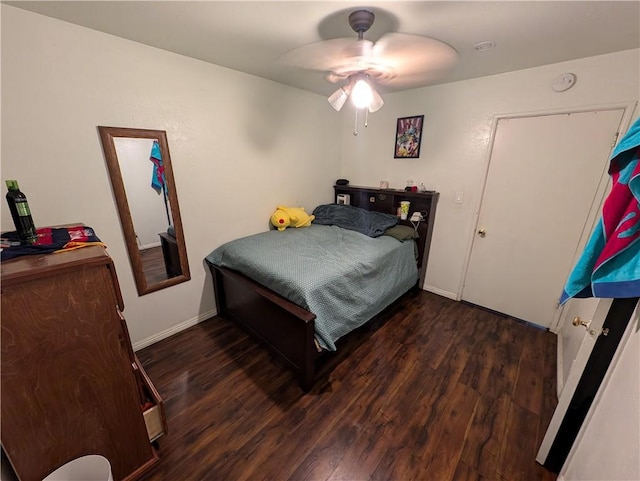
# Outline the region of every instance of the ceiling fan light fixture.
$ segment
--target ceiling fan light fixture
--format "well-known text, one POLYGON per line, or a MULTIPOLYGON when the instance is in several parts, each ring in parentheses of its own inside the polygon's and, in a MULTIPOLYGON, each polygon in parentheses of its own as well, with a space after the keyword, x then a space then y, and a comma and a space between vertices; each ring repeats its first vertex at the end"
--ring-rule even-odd
POLYGON ((368 108, 371 104, 373 100, 373 90, 367 80, 360 78, 355 83, 352 90, 351 97, 353 104, 358 108, 368 108))
POLYGON ((340 111, 346 102, 349 96, 344 87, 341 87, 333 93, 328 97, 328 102, 330 103, 331 107, 335 109, 336 111, 340 111))
POLYGON ((369 105, 368 108, 371 113, 378 111, 384 105, 384 101, 378 92, 374 89, 372 89, 372 100, 369 105))

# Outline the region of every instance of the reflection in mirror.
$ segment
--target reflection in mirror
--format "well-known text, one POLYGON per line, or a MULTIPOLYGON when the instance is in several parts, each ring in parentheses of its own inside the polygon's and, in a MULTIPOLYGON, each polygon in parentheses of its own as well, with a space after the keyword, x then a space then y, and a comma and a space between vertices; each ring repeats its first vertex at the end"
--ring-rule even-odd
POLYGON ((98 127, 132 267, 138 294, 143 295, 190 279, 185 244, 166 135, 165 131, 106 127, 98 127))

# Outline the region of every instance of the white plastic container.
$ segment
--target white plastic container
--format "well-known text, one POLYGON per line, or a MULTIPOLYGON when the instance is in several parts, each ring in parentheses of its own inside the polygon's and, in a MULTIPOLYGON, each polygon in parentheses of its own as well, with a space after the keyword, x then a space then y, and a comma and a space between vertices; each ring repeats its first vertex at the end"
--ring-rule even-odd
POLYGON ((100 455, 87 455, 73 460, 60 467, 43 479, 43 481, 113 481, 110 463, 106 458, 100 455))

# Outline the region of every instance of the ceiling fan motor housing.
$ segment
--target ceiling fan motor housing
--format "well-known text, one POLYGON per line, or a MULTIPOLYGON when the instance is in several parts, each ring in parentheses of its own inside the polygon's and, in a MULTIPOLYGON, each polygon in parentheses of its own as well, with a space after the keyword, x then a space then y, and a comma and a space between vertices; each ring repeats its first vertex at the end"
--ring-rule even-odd
POLYGON ((372 25, 374 21, 375 17, 374 13, 368 10, 357 10, 349 15, 349 23, 352 29, 360 35, 368 30, 372 25))

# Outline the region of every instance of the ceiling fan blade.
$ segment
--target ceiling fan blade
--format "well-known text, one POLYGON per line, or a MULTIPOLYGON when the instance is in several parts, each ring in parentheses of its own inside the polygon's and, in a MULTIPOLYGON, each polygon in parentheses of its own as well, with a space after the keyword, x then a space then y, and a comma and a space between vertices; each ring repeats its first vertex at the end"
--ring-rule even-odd
POLYGON ((381 64, 389 66, 394 73, 396 79, 422 72, 443 72, 453 66, 459 57, 457 51, 446 43, 428 37, 398 33, 387 33, 373 46, 372 58, 381 64))
POLYGON ((330 40, 318 42, 300 47, 285 53, 278 60, 279 64, 285 66, 324 71, 330 72, 335 70, 346 63, 353 64, 357 64, 358 59, 370 56, 373 48, 373 42, 366 40, 358 40, 355 38, 339 38, 330 40))

